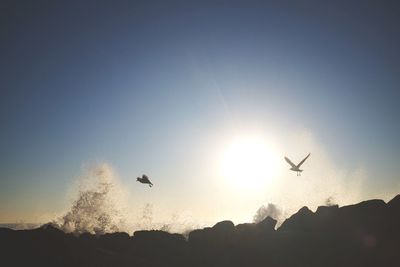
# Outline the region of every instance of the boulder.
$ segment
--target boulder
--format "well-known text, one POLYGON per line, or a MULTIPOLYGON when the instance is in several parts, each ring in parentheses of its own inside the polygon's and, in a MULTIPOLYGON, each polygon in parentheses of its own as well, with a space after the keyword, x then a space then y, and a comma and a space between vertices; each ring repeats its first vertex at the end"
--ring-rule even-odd
POLYGON ((280 228, 278 228, 278 231, 309 231, 313 230, 314 222, 314 213, 305 206, 304 205, 299 211, 283 222, 280 228))

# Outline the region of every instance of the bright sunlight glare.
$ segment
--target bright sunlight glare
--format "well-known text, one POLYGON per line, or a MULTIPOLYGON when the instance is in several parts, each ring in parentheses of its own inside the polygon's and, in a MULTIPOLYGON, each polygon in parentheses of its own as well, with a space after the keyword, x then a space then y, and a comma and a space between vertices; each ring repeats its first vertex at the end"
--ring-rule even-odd
POLYGON ((221 163, 221 168, 222 174, 228 184, 236 189, 250 191, 262 190, 265 187, 271 184, 276 176, 278 169, 278 164, 279 156, 274 147, 263 138, 251 136, 237 137, 230 143, 226 147, 222 156, 221 163))

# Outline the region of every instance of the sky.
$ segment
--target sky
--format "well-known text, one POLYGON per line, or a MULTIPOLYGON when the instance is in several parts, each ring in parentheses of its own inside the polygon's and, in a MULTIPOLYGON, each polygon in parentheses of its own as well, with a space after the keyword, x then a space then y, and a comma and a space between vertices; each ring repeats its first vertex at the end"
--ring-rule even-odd
POLYGON ((288 214, 305 205, 314 208, 330 199, 342 206, 371 198, 390 199, 400 192, 398 169, 400 154, 400 109, 398 103, 400 93, 400 5, 395 1, 218 1, 0 1, 0 223, 21 222, 46 222, 68 210, 76 195, 77 185, 91 169, 106 168, 124 191, 124 200, 133 221, 148 203, 153 209, 155 222, 179 216, 201 224, 231 218, 235 223, 251 221, 258 207, 272 203, 288 214), (285 155, 297 163, 309 153, 311 157, 304 163, 302 176, 298 178, 283 159, 285 155), (155 184, 151 189, 135 181, 145 172, 155 184), (245 142, 244 149, 236 148, 245 142))

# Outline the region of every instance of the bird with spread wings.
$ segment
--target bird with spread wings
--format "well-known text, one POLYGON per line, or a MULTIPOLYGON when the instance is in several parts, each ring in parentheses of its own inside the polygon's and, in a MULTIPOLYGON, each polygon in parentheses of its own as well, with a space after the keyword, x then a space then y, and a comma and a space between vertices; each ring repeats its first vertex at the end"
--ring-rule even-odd
POLYGON ((290 170, 295 171, 297 172, 297 176, 300 176, 302 171, 304 171, 300 169, 300 167, 306 160, 310 155, 310 152, 301 162, 297 164, 297 165, 293 163, 290 159, 285 156, 284 158, 289 165, 291 165, 291 166, 290 170))

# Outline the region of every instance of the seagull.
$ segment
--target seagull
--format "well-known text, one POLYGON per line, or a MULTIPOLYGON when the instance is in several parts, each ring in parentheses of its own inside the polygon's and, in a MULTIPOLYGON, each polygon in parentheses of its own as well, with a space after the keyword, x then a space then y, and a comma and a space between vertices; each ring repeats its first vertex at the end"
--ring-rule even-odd
POLYGON ((289 165, 291 165, 291 166, 290 170, 295 171, 297 172, 297 176, 301 176, 301 172, 304 171, 300 169, 300 167, 306 160, 310 155, 310 152, 299 164, 295 165, 290 159, 285 156, 284 158, 289 165))
POLYGON ((139 181, 141 183, 148 184, 150 188, 151 187, 153 186, 153 185, 149 179, 147 175, 143 174, 141 178, 139 177, 137 177, 137 181, 139 181))

